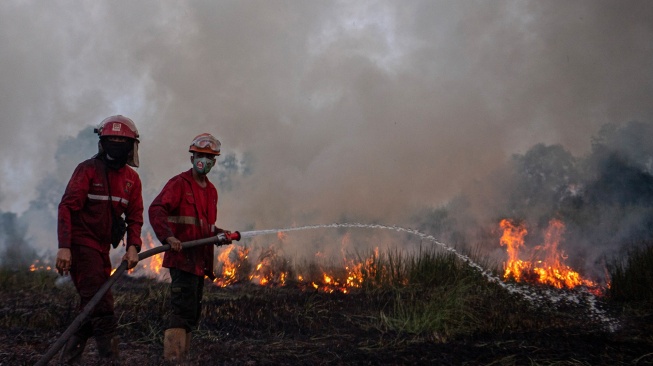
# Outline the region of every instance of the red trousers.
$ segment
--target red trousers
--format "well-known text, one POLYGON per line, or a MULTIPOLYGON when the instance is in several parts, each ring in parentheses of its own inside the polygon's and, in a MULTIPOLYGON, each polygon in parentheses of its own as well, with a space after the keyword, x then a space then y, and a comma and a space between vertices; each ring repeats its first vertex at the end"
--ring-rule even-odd
MULTIPOLYGON (((108 253, 102 253, 90 247, 79 245, 71 245, 72 262, 70 271, 72 280, 80 297, 80 302, 79 309, 81 312, 89 302, 111 275, 112 268, 110 259, 108 253)), ((79 333, 83 338, 87 338, 92 335, 97 336, 115 333, 116 327, 116 322, 114 316, 114 300, 110 288, 103 296, 90 315, 89 321, 84 323, 79 333)))

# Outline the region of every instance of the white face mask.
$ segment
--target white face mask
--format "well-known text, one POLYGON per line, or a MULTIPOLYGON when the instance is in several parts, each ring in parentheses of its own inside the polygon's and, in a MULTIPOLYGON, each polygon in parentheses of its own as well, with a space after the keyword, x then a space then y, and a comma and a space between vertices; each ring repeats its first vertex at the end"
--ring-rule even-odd
POLYGON ((209 173, 215 162, 211 159, 206 157, 197 158, 196 156, 193 161, 193 167, 195 171, 199 174, 201 174, 205 175, 209 173))

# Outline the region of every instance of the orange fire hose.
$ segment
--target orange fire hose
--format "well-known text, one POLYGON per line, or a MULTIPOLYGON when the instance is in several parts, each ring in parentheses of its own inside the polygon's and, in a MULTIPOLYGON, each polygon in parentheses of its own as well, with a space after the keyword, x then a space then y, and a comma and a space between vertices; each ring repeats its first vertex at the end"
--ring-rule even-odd
MULTIPOLYGON (((127 261, 122 261, 115 271, 92 298, 84 308, 82 312, 78 315, 64 332, 35 365, 38 366, 45 366, 49 361, 64 345, 68 340, 81 326, 84 321, 104 295, 124 272, 127 268, 127 261)), ((184 242, 182 244, 182 248, 188 248, 211 244, 224 245, 234 240, 238 241, 241 237, 240 232, 236 231, 231 233, 223 233, 207 238, 184 242)), ((166 244, 138 254, 139 261, 159 253, 170 250, 170 245, 166 244)))

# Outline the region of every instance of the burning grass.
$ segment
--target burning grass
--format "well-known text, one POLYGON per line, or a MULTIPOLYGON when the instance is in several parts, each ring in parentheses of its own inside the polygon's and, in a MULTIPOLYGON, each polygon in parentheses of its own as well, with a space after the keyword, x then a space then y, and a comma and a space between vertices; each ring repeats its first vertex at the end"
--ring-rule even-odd
MULTIPOLYGON (((306 268, 295 268, 294 273, 314 273, 316 278, 264 287, 249 279, 221 287, 207 281, 202 320, 192 339, 191 364, 238 364, 257 365, 280 364, 401 364, 484 365, 488 364, 517 365, 653 364, 653 312, 650 300, 633 302, 624 297, 618 301, 608 297, 599 300, 597 304, 622 325, 610 332, 601 320, 591 316, 585 297, 577 296, 579 291, 515 284, 533 291, 554 291, 566 300, 531 302, 493 282, 452 254, 431 250, 423 250, 415 255, 372 253, 359 256, 361 284, 346 291, 324 291, 325 281, 317 283, 327 264, 305 263, 306 268)), ((56 275, 53 271, 0 271, 0 356, 5 364, 34 364, 75 318, 76 294, 70 283, 55 286, 56 275)), ((153 279, 123 276, 113 288, 120 327, 122 355, 125 364, 162 365, 162 331, 167 310, 167 284, 153 279)), ((626 260, 615 274, 649 270, 636 264, 639 259, 626 260)), ((91 361, 96 357, 92 341, 84 355, 91 361)), ((650 262, 651 251, 630 253, 646 257, 650 262)), ((343 272, 335 281, 346 281, 347 270, 343 272)))

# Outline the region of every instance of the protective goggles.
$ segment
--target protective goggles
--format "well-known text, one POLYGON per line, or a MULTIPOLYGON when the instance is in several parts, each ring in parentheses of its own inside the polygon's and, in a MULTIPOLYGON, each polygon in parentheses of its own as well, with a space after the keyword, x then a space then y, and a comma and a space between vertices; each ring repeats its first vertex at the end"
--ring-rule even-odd
POLYGON ((210 134, 204 134, 196 137, 192 142, 189 151, 193 151, 209 153, 211 154, 220 155, 221 143, 210 134))

